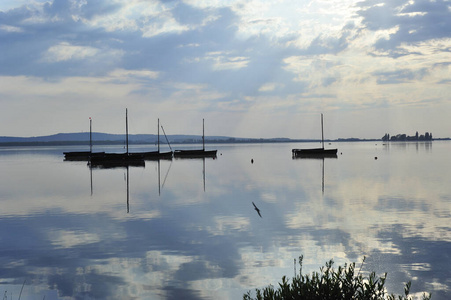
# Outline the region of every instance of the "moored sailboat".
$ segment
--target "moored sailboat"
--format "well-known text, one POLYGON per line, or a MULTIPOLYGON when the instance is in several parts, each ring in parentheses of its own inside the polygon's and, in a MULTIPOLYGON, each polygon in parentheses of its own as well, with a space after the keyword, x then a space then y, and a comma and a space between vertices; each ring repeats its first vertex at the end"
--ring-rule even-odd
POLYGON ((158 118, 157 143, 157 151, 141 152, 135 153, 131 153, 128 155, 132 156, 139 155, 137 156, 142 155, 145 160, 149 160, 166 159, 172 159, 173 153, 172 151, 162 152, 160 152, 160 136, 159 131, 160 125, 159 120, 158 118))
POLYGON ((205 150, 205 135, 204 118, 203 120, 203 124, 202 145, 203 143, 202 149, 184 150, 174 150, 174 157, 179 158, 195 158, 210 157, 215 158, 217 153, 217 150, 205 150))
POLYGON ((337 149, 325 149, 324 146, 324 140, 323 119, 323 114, 321 114, 321 123, 322 139, 321 137, 322 146, 321 148, 299 149, 292 149, 292 153, 293 157, 337 157, 337 149))
POLYGON ((90 150, 88 151, 81 151, 63 152, 64 156, 64 160, 69 161, 85 161, 89 160, 92 156, 101 156, 105 153, 103 152, 97 152, 93 153, 92 150, 92 121, 91 117, 89 118, 90 124, 90 129, 89 140, 90 150))
POLYGON ((98 155, 90 157, 89 165, 92 167, 107 167, 136 166, 145 166, 144 159, 144 155, 140 154, 133 154, 129 153, 128 132, 128 111, 126 108, 126 153, 105 153, 102 155, 98 155))

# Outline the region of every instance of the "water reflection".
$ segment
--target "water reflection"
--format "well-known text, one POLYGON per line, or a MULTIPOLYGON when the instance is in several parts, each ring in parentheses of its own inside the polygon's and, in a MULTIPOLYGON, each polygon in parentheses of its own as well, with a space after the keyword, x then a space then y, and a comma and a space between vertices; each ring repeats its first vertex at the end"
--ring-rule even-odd
POLYGON ((109 159, 105 160, 98 160, 100 161, 91 160, 88 164, 90 168, 109 169, 121 168, 138 167, 145 167, 145 161, 142 159, 118 159, 112 160, 109 159))
POLYGON ((127 198, 127 213, 131 212, 130 211, 129 198, 130 198, 129 193, 129 166, 127 166, 126 169, 127 173, 126 171, 126 182, 127 198))
POLYGON ((403 142, 399 141, 401 142, 385 142, 383 145, 387 151, 391 148, 407 150, 408 149, 415 148, 415 149, 417 153, 423 150, 429 153, 432 149, 433 142, 431 141, 417 141, 413 142, 411 141, 407 142, 403 142))
POLYGON ((306 154, 300 155, 292 156, 293 159, 297 159, 304 160, 302 159, 312 160, 316 160, 321 161, 321 166, 322 174, 321 178, 322 178, 321 190, 323 195, 324 195, 325 177, 325 160, 328 159, 337 159, 338 157, 336 153, 332 154, 322 155, 304 155, 306 154))
MULTIPOLYGON (((130 167, 137 167, 134 165, 125 164, 127 165, 110 165, 106 168, 97 166, 99 165, 94 166, 88 165, 90 171, 91 193, 91 197, 93 194, 93 178, 92 174, 93 170, 100 169, 117 169, 124 170, 124 176, 126 195, 126 201, 127 213, 131 212, 130 211, 130 167)), ((157 164, 158 180, 157 185, 158 183, 158 195, 161 196, 161 191, 166 181, 169 174, 170 168, 172 164, 172 160, 167 160, 171 162, 164 178, 163 183, 161 183, 161 164, 160 160, 154 160, 157 164)), ((142 165, 137 165, 140 166, 142 165)))
POLYGON ((0 176, 0 236, 2 243, 0 250, 0 279, 3 289, 17 296, 26 278, 22 299, 92 298, 213 299, 239 298, 248 290, 279 281, 282 275, 293 276, 293 258, 304 253, 304 272, 311 272, 332 258, 339 264, 367 257, 364 270, 374 270, 379 273, 388 272, 387 284, 390 292, 402 293, 403 282, 411 279, 413 292, 433 291, 433 299, 449 299, 451 263, 448 258, 451 249, 451 188, 446 179, 451 177, 450 166, 447 159, 451 144, 435 144, 431 150, 391 147, 388 152, 384 145, 359 143, 340 146, 340 159, 294 159, 277 154, 288 153, 292 145, 223 145, 221 159, 159 161, 146 163, 146 168, 88 169, 85 162, 61 162, 60 155, 0 155, 0 167, 5 171, 0 176), (318 181, 324 177, 321 190, 318 181))

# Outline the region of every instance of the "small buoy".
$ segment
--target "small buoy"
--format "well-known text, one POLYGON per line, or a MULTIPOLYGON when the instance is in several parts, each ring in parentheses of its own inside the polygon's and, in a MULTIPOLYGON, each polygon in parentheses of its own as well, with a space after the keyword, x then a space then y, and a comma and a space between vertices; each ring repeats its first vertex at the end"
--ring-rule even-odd
POLYGON ((255 163, 254 162, 253 158, 252 160, 251 158, 251 164, 255 163))
POLYGON ((375 157, 375 161, 376 160, 379 158, 375 157))

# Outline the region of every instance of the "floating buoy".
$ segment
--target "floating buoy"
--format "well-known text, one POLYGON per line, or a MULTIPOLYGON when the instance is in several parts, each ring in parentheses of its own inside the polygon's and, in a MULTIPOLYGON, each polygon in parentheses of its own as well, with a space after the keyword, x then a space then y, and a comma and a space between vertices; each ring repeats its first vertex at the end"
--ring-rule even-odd
POLYGON ((254 162, 253 158, 252 160, 251 158, 251 164, 255 163, 254 162))
POLYGON ((373 159, 377 160, 379 158, 376 157, 373 159))

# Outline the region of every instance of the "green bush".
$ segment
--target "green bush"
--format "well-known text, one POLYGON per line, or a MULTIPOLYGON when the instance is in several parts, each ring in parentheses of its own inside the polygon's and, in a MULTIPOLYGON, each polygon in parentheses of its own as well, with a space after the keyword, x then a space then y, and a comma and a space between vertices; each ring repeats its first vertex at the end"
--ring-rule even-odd
MULTIPOLYGON (((338 269, 333 269, 333 260, 331 260, 324 266, 320 268, 320 272, 314 272, 310 275, 302 275, 302 266, 303 256, 299 256, 300 274, 294 277, 290 283, 286 276, 282 276, 282 281, 276 291, 272 285, 270 285, 262 289, 256 289, 256 298, 252 298, 250 291, 243 295, 243 300, 280 299, 288 300, 291 299, 314 300, 320 299, 325 300, 408 300, 413 299, 409 296, 411 283, 409 281, 405 286, 403 296, 396 296, 392 294, 387 294, 384 284, 386 279, 387 273, 380 277, 376 276, 375 272, 370 273, 368 277, 361 275, 360 270, 355 275, 355 263, 348 265, 338 267, 338 269)), ((423 294, 422 300, 427 300, 432 296, 423 294)))

